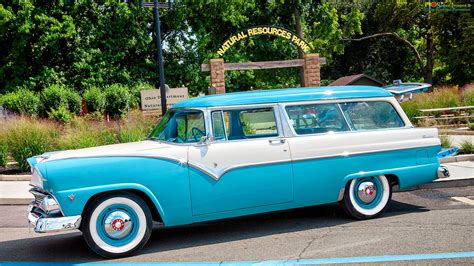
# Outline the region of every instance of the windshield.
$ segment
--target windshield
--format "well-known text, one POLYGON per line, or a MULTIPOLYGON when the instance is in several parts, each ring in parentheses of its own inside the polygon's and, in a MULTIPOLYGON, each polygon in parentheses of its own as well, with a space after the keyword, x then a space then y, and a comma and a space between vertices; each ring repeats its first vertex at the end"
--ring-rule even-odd
POLYGON ((171 110, 166 113, 150 135, 148 139, 177 143, 189 143, 198 142, 202 136, 206 136, 204 115, 202 111, 196 110, 171 110))

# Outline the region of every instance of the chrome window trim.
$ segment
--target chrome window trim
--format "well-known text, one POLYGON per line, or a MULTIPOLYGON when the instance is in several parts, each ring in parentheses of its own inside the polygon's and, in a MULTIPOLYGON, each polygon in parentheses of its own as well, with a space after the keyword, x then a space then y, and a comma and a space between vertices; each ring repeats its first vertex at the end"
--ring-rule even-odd
POLYGON ((211 127, 211 131, 210 133, 214 140, 215 141, 227 141, 227 132, 224 119, 223 112, 222 110, 208 110, 210 114, 210 116, 211 122, 210 120, 211 127), (224 139, 216 139, 214 128, 213 118, 212 117, 213 113, 219 113, 221 118, 222 123, 224 128, 224 139))
POLYGON ((353 131, 352 127, 351 127, 347 118, 344 112, 343 111, 341 106, 340 103, 337 103, 338 108, 340 111, 343 117, 345 122, 349 129, 348 131, 353 131))

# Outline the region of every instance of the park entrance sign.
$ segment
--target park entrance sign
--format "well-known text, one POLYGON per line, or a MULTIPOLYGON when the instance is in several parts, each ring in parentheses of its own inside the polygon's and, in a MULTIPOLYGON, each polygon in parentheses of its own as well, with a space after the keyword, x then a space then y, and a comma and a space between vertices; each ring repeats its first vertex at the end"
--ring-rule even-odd
POLYGON ((229 37, 221 46, 217 52, 222 57, 226 51, 237 42, 244 39, 254 36, 263 35, 268 35, 280 37, 287 39, 295 45, 304 52, 310 51, 310 47, 308 43, 302 39, 295 33, 283 28, 272 26, 255 26, 241 31, 229 37))
MULTIPOLYGON (((141 107, 143 111, 156 110, 161 110, 161 95, 160 90, 153 89, 151 90, 141 90, 141 107)), ((189 98, 188 88, 182 87, 184 88, 167 88, 166 93, 166 98, 167 108, 168 108, 182 100, 189 98)))
POLYGON ((216 53, 222 58, 216 58, 210 59, 208 64, 202 64, 200 69, 204 72, 210 72, 210 79, 211 83, 209 89, 209 94, 217 94, 226 92, 225 83, 225 71, 263 69, 269 69, 295 67, 303 68, 303 76, 301 84, 302 87, 311 87, 320 86, 320 66, 326 62, 324 58, 319 57, 319 54, 313 53, 308 53, 311 49, 310 45, 295 33, 286 29, 274 26, 256 26, 242 30, 237 33, 230 36, 220 47, 216 53), (302 58, 288 60, 255 62, 225 63, 222 57, 233 45, 239 41, 258 35, 267 35, 281 37, 293 43, 303 54, 302 58))

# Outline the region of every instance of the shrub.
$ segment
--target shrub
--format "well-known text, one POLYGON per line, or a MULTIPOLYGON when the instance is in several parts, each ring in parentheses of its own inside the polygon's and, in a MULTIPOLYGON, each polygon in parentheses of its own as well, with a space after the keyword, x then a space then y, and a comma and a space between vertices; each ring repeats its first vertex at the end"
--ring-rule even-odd
POLYGON ((133 108, 138 108, 140 107, 141 95, 141 91, 143 90, 147 90, 156 89, 153 85, 146 83, 139 83, 131 88, 131 98, 130 107, 133 108))
POLYGON ((49 112, 48 113, 49 118, 56 121, 60 122, 67 123, 71 122, 73 115, 64 105, 60 105, 58 109, 54 109, 49 112))
POLYGON ((474 123, 468 123, 468 126, 470 130, 474 130, 474 123))
POLYGON ((37 94, 25 88, 21 88, 14 92, 8 93, 2 96, 0 101, 5 108, 17 113, 35 116, 39 114, 40 104, 40 100, 37 94))
POLYGON ((0 139, 0 166, 5 167, 7 166, 8 158, 8 147, 6 141, 7 140, 0 139))
POLYGON ((474 151, 474 143, 470 140, 463 140, 460 144, 460 149, 463 153, 468 154, 472 154, 474 151))
POLYGON ((413 101, 406 101, 401 103, 401 106, 408 117, 412 123, 415 122, 415 117, 420 116, 420 112, 418 108, 417 103, 413 101))
POLYGON ((106 98, 105 93, 100 90, 100 89, 96 87, 93 87, 87 90, 86 90, 83 96, 85 101, 86 101, 88 111, 91 112, 97 112, 102 113, 105 111, 106 103, 106 98))
POLYGON ((107 88, 105 92, 106 96, 106 110, 109 115, 115 117, 122 117, 126 114, 130 107, 130 101, 131 97, 127 87, 119 84, 113 84, 107 88))
POLYGON ((53 110, 59 110, 60 106, 64 106, 68 111, 74 114, 79 115, 82 109, 82 100, 79 94, 71 88, 60 85, 52 85, 45 89, 42 94, 42 100, 45 114, 53 110))
POLYGON ((439 137, 441 141, 441 147, 446 148, 451 148, 452 146, 452 141, 450 137, 448 136, 450 135, 439 135, 439 137))
POLYGON ((39 155, 54 148, 54 140, 58 138, 59 132, 55 124, 50 122, 34 120, 32 119, 22 118, 10 123, 8 127, 7 140, 7 145, 12 156, 18 164, 21 171, 26 171, 29 169, 29 165, 26 160, 28 158, 37 155, 39 155))
POLYGON ((465 91, 462 93, 462 101, 464 106, 474 106, 474 89, 470 89, 465 91))
POLYGON ((148 119, 139 111, 134 111, 130 112, 129 116, 125 122, 122 122, 119 126, 117 135, 119 143, 124 143, 128 142, 139 141, 145 139, 151 131, 155 125, 153 121, 148 119))

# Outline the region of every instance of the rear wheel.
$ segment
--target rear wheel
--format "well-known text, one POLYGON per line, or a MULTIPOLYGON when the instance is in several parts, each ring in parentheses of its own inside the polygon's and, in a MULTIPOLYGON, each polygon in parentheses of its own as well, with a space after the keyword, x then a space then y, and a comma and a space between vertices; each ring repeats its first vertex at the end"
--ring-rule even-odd
POLYGON ((135 195, 130 193, 118 193, 103 196, 96 199, 92 204, 85 216, 84 223, 82 227, 84 239, 91 249, 101 256, 108 258, 115 258, 128 256, 141 249, 146 243, 151 235, 152 227, 152 215, 147 205, 142 199, 135 195))
POLYGON ((373 176, 356 179, 351 180, 346 186, 342 205, 345 211, 351 216, 357 219, 367 219, 379 216, 386 208, 391 199, 392 189, 388 179, 383 174, 378 176, 373 176))

